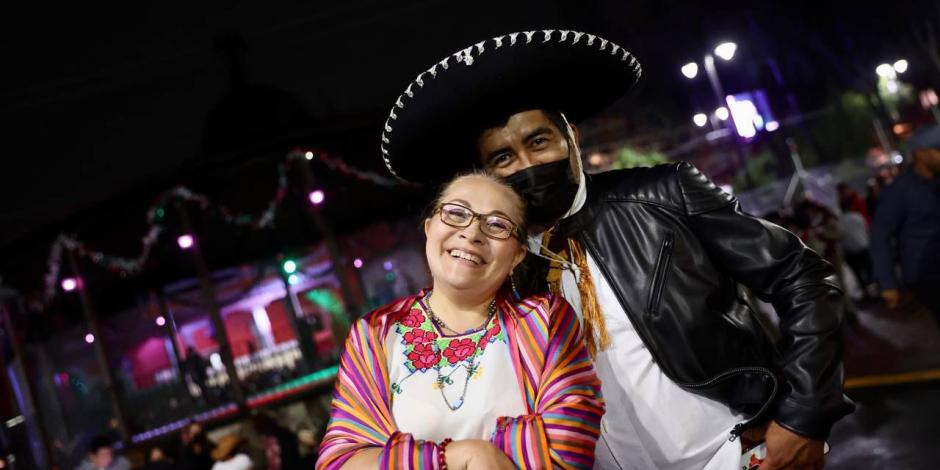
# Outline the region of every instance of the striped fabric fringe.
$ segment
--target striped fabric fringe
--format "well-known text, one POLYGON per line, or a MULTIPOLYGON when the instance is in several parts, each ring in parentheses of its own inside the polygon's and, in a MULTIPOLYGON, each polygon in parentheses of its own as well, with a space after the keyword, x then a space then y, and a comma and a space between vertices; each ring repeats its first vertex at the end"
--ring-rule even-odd
MULTIPOLYGON (((559 296, 548 295, 518 300, 501 297, 498 301, 500 319, 506 330, 519 391, 525 398, 527 415, 500 418, 491 442, 500 449, 521 469, 566 468, 591 468, 604 405, 600 395, 600 386, 582 338, 578 321, 571 307, 559 296)), ((340 364, 329 422, 316 469, 338 469, 359 450, 380 449, 379 468, 421 469, 438 467, 438 444, 419 440, 396 429, 391 413, 385 341, 390 328, 407 313, 414 301, 426 293, 422 292, 384 307, 358 320, 351 331, 340 364)))
POLYGON ((596 298, 594 282, 587 263, 587 259, 584 249, 579 241, 573 238, 567 238, 568 249, 560 249, 558 253, 551 252, 547 248, 554 235, 554 227, 543 234, 542 245, 543 254, 557 261, 552 261, 546 280, 551 292, 557 295, 562 295, 561 283, 563 270, 567 269, 558 259, 570 260, 577 267, 578 273, 576 281, 580 301, 583 320, 582 324, 587 348, 592 358, 596 358, 598 352, 605 350, 609 346, 611 341, 603 314, 596 298))

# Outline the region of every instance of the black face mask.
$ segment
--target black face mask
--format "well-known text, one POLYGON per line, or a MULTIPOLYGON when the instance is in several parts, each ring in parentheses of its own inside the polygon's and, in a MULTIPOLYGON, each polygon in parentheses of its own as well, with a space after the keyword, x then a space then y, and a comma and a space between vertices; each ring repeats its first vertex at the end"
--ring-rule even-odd
POLYGON ((527 222, 533 225, 548 227, 552 225, 571 208, 579 186, 572 174, 570 160, 566 158, 558 161, 534 166, 515 173, 504 179, 523 197, 527 204, 527 222))

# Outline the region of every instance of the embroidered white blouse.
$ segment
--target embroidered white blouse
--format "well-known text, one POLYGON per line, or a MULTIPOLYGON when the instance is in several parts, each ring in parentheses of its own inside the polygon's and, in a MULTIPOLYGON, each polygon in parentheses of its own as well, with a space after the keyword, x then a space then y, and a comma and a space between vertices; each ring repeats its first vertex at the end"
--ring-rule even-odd
POLYGON ((445 439, 489 439, 496 427, 497 418, 505 416, 514 417, 526 414, 525 403, 513 368, 507 339, 498 314, 493 317, 483 329, 452 336, 445 335, 427 316, 419 300, 413 307, 411 313, 390 332, 387 341, 389 379, 392 389, 392 414, 398 429, 420 439, 439 442, 445 439))

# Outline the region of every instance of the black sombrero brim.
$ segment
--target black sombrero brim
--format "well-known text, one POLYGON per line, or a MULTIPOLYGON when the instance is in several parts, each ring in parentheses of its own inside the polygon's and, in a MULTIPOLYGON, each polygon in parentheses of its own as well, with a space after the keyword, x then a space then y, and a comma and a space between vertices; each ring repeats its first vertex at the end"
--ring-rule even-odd
POLYGON ((474 165, 472 143, 481 131, 518 112, 533 109, 547 109, 564 112, 571 121, 577 122, 607 108, 635 84, 641 74, 640 64, 630 53, 610 41, 587 33, 559 30, 541 30, 508 34, 480 42, 446 57, 418 76, 399 97, 391 110, 382 134, 381 150, 385 164, 392 174, 408 181, 424 183, 440 180, 474 165))

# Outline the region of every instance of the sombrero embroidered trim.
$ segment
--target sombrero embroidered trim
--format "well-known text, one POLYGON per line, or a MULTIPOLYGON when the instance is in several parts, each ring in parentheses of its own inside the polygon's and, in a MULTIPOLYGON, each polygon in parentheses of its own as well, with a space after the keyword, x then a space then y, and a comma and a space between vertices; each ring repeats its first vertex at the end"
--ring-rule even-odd
POLYGON ((545 29, 510 33, 479 42, 445 57, 425 71, 419 73, 413 82, 409 84, 393 105, 385 122, 380 145, 384 163, 391 174, 403 180, 392 167, 386 145, 390 143, 390 137, 394 129, 393 125, 398 116, 396 111, 405 108, 407 101, 414 98, 415 93, 422 88, 427 80, 433 80, 457 63, 472 67, 476 59, 488 51, 494 51, 504 47, 512 47, 518 44, 527 44, 537 41, 544 43, 553 41, 586 47, 597 47, 601 51, 609 51, 613 57, 619 54, 620 60, 632 68, 637 81, 641 77, 642 70, 638 60, 626 50, 612 42, 593 34, 568 30, 545 29))

